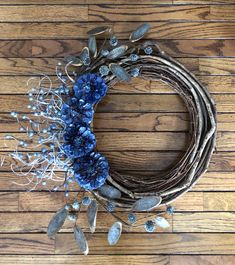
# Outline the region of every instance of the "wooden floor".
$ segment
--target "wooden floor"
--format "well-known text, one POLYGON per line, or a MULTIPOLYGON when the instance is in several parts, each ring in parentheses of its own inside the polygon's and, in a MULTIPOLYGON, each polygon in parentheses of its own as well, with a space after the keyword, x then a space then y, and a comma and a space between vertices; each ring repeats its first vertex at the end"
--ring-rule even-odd
MULTIPOLYGON (((235 0, 117 0, 0 0, 0 138, 7 132, 17 132, 17 126, 8 114, 12 109, 27 113, 27 98, 23 95, 27 91, 26 82, 30 75, 44 72, 53 75, 55 65, 59 59, 69 54, 78 54, 85 42, 87 30, 97 25, 111 25, 121 39, 127 38, 129 32, 142 22, 149 22, 152 28, 148 38, 158 39, 161 48, 187 66, 208 88, 217 104, 218 115, 217 151, 214 155, 208 171, 193 189, 173 204, 176 208, 176 213, 168 218, 171 225, 170 230, 147 234, 142 228, 125 232, 117 246, 109 247, 106 240, 106 233, 113 220, 105 212, 98 215, 98 232, 93 236, 88 235, 90 244, 90 255, 86 257, 80 255, 74 243, 69 222, 53 241, 48 239, 45 232, 49 220, 53 214, 64 202, 63 193, 50 193, 42 189, 28 194, 22 186, 17 186, 12 183, 16 178, 9 170, 9 160, 5 161, 0 173, 0 264, 8 265, 17 264, 89 264, 142 265, 147 264, 168 265, 235 265, 235 197, 235 4, 235 0)), ((122 172, 132 171, 133 174, 146 174, 163 170, 173 164, 178 159, 185 147, 187 139, 188 117, 186 109, 180 98, 172 90, 161 84, 147 81, 136 80, 130 85, 120 84, 111 89, 109 94, 101 104, 95 117, 95 126, 99 149, 108 157, 112 166, 122 172)), ((88 231, 85 216, 83 212, 79 221, 83 228, 88 231)), ((0 139, 1 156, 14 146, 5 147, 0 139)))

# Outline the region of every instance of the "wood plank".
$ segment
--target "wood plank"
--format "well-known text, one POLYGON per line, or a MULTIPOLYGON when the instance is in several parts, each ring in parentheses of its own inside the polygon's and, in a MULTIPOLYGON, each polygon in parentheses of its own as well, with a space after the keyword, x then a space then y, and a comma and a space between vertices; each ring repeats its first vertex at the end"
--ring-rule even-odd
MULTIPOLYGON (((193 191, 235 191, 235 183, 234 172, 206 172, 200 179, 197 183, 193 188, 193 191)), ((25 178, 20 178, 11 172, 0 172, 0 191, 28 191, 29 187, 22 185, 18 185, 15 183, 24 184, 25 182, 25 178)), ((48 183, 47 187, 41 185, 37 187, 37 191, 48 191, 48 189, 52 189, 56 183, 48 183)), ((131 174, 135 175, 152 174, 157 174, 160 172, 145 172, 141 171, 135 172, 131 171, 131 174)), ((72 185, 68 189, 78 190, 78 186, 72 185)), ((130 174, 130 171, 120 171, 121 174, 130 174)))
POLYGON ((185 263, 185 264, 192 265, 222 265, 220 264, 233 265, 235 262, 235 256, 227 255, 228 256, 210 255, 200 255, 186 256, 182 255, 180 256, 170 256, 170 265, 181 265, 185 263))
MULTIPOLYGON (((160 171, 169 169, 172 166, 183 156, 183 152, 172 152, 168 151, 164 152, 160 151, 154 151, 150 152, 138 151, 133 152, 129 151, 115 151, 111 152, 102 152, 108 158, 109 162, 113 169, 127 171, 133 169, 141 171, 146 171, 146 169, 153 171, 160 171)), ((212 156, 209 166, 208 170, 214 172, 212 171, 221 172, 235 172, 235 152, 215 152, 212 156)), ((0 159, 2 163, 1 170, 4 171, 10 171, 10 164, 16 165, 16 161, 15 161, 5 152, 0 152, 0 159)))
MULTIPOLYGON (((0 39, 4 40, 9 39, 63 39, 61 38, 70 39, 87 38, 86 32, 90 29, 95 27, 98 23, 89 23, 89 24, 77 22, 70 23, 66 22, 48 23, 36 23, 32 22, 30 23, 19 22, 15 23, 0 23, 0 39)), ((147 37, 154 39, 196 39, 203 38, 208 39, 212 38, 231 39, 235 39, 234 22, 151 22, 152 29, 147 37)), ((139 22, 128 22, 128 29, 125 22, 116 22, 118 23, 109 22, 108 25, 114 24, 113 30, 120 39, 124 39, 128 37, 130 33, 139 25, 139 22)))
MULTIPOLYGON (((183 101, 178 95, 150 94, 140 95, 136 94, 126 95, 122 94, 118 95, 112 94, 113 95, 108 94, 99 104, 96 111, 99 112, 133 112, 137 113, 142 112, 186 112, 186 107, 183 103, 183 101)), ((1 95, 0 100, 0 112, 4 113, 8 112, 15 111, 22 113, 28 113, 29 111, 28 107, 29 103, 28 98, 23 95, 1 95)), ((217 106, 217 111, 225 113, 231 113, 235 112, 235 94, 220 94, 212 96, 215 101, 217 106)))
POLYGON ((235 2, 232 0, 172 0, 173 2, 173 4, 232 4, 235 2))
MULTIPOLYGON (((87 44, 85 40, 67 40, 61 39, 63 40, 0 40, 0 57, 62 57, 70 55, 78 55, 83 47, 87 44)), ((179 57, 196 57, 223 56, 227 56, 234 57, 234 50, 235 40, 223 39, 206 39, 185 40, 181 39, 177 40, 173 40, 155 39, 163 50, 167 53, 172 56, 179 57)))
MULTIPOLYGON (((63 192, 51 192, 53 193, 45 192, 19 192, 19 211, 35 212, 44 211, 56 211, 60 208, 64 206, 66 202, 65 197, 63 192)), ((188 192, 173 203, 176 211, 203 211, 203 192, 188 192)), ((74 192, 70 192, 69 201, 71 203, 76 196, 78 194, 74 192)), ((165 205, 156 210, 165 211, 165 205)), ((100 207, 99 211, 104 211, 104 209, 100 207)), ((79 196, 80 199, 80 195, 79 196)))
MULTIPOLYGON (((163 234, 159 233, 139 234, 123 234, 117 245, 111 248, 108 244, 105 234, 98 234, 98 233, 92 236, 92 240, 89 240, 91 254, 120 254, 124 255, 129 254, 145 254, 147 253, 164 254, 235 254, 235 234, 209 234, 193 233, 163 234)), ((73 254, 77 253, 77 247, 72 234, 58 234, 56 238, 56 254, 73 254)))
POLYGON ((234 232, 235 218, 235 213, 229 212, 219 212, 215 213, 213 212, 209 213, 205 212, 200 212, 202 213, 175 213, 173 216, 173 232, 193 232, 202 233, 217 232, 215 233, 222 232, 230 233, 234 232))
POLYGON ((234 192, 220 193, 208 192, 203 194, 203 200, 204 210, 207 211, 216 211, 219 209, 225 211, 234 211, 235 203, 235 194, 234 192))
POLYGON ((18 193, 14 192, 0 192, 0 211, 18 211, 19 195, 18 193))
MULTIPOLYGON (((158 93, 171 94, 175 93, 173 89, 161 82, 154 82, 147 80, 137 78, 133 79, 131 83, 127 85, 121 82, 117 84, 112 88, 109 89, 110 93, 123 93, 121 94, 129 93, 127 94, 134 93, 158 93)), ((28 76, 0 76, 0 83, 2 84, 0 87, 0 94, 20 94, 27 93, 28 90, 35 85, 36 85, 39 80, 40 79, 35 77, 35 81, 31 79, 29 88, 26 84, 30 77, 28 76)), ((199 79, 208 89, 212 94, 217 93, 221 94, 228 93, 235 93, 235 76, 200 76, 199 79)), ((55 77, 51 77, 54 87, 57 83, 55 77)))
MULTIPOLYGON (((40 212, 36 213, 30 212, 32 213, 1 213, 0 225, 0 233, 42 233, 47 231, 47 227, 54 213, 42 213, 40 212)), ((112 224, 117 220, 114 217, 107 213, 103 212, 99 212, 97 215, 97 223, 96 232, 103 232, 107 233, 112 224)), ((123 226, 123 232, 131 232, 146 233, 143 225, 150 217, 144 213, 136 213, 137 219, 140 220, 136 222, 137 227, 130 227, 123 226)), ((87 222, 87 216, 86 212, 81 212, 78 217, 77 224, 82 228, 84 232, 90 232, 89 226, 87 222)), ((60 232, 72 232, 73 230, 74 222, 66 220, 64 225, 60 232)), ((127 220, 128 213, 115 213, 124 220, 127 220)), ((172 227, 168 227, 170 228, 164 230, 159 228, 158 231, 159 233, 172 231, 172 227)), ((172 215, 166 215, 163 217, 167 218, 168 222, 171 223, 172 215)), ((151 214, 152 218, 156 217, 156 214, 151 214)))
MULTIPOLYGON (((189 118, 187 113, 96 113, 93 124, 93 129, 95 132, 102 131, 159 131, 159 132, 164 131, 188 131, 189 127, 189 118)), ((217 117, 217 121, 218 131, 228 131, 235 132, 235 114, 229 114, 219 113, 217 117)), ((19 132, 19 126, 16 122, 14 118, 9 114, 0 114, 0 132, 19 132)), ((21 118, 20 120, 22 125, 27 125, 21 118)), ((32 117, 30 114, 28 117, 32 117)))
POLYGON ((22 6, 18 5, 16 6, 1 6, 1 13, 0 22, 57 22, 55 21, 62 22, 70 22, 75 21, 77 22, 88 21, 88 6, 84 5, 65 5, 61 6, 55 5, 44 5, 46 6, 38 5, 24 5, 22 6))
MULTIPOLYGON (((169 256, 151 255, 87 255, 89 256, 77 255, 77 252, 76 255, 0 255, 0 265, 10 265, 14 264, 19 265, 31 265, 35 264, 46 265, 70 265, 74 264, 91 265, 89 264, 98 265, 102 264, 127 265, 145 265, 149 264, 164 265, 169 265, 169 256)), ((227 258, 223 260, 228 260, 227 258)), ((232 265, 231 263, 227 265, 232 265)))
MULTIPOLYGON (((52 58, 0 58, 0 65, 1 75, 29 75, 45 73, 48 75, 55 75, 55 68, 60 60, 52 58)), ((226 75, 235 74, 234 65, 235 67, 235 58, 178 58, 177 60, 183 64, 192 72, 198 75, 226 75)))
POLYGON ((46 234, 0 234, 0 241, 1 243, 0 254, 54 254, 54 240, 48 238, 46 234))
MULTIPOLYGON (((115 5, 89 5, 89 21, 109 22, 112 21, 146 21, 157 21, 188 20, 209 20, 207 19, 221 20, 221 16, 219 14, 216 10, 212 10, 213 14, 212 19, 210 12, 210 6, 205 5, 201 6, 183 5, 185 6, 175 6, 171 5, 169 6, 147 5, 123 5, 119 6, 115 5)), ((224 10, 229 14, 228 19, 232 19, 233 17, 232 13, 234 8, 224 10)))

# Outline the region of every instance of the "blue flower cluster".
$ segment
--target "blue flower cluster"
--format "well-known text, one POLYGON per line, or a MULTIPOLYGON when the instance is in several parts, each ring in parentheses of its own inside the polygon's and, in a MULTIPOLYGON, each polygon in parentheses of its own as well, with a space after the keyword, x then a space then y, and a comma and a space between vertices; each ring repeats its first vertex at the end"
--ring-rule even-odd
POLYGON ((98 75, 89 73, 83 75, 78 78, 74 86, 74 96, 69 98, 68 102, 64 103, 61 109, 61 117, 66 125, 64 136, 64 142, 61 148, 66 156, 74 160, 73 169, 75 174, 75 178, 79 185, 84 188, 90 190, 96 189, 104 184, 109 174, 109 165, 107 159, 99 153, 94 151, 96 144, 96 139, 94 134, 91 130, 90 125, 93 119, 94 112, 93 105, 103 98, 107 92, 107 86, 103 79, 98 75))

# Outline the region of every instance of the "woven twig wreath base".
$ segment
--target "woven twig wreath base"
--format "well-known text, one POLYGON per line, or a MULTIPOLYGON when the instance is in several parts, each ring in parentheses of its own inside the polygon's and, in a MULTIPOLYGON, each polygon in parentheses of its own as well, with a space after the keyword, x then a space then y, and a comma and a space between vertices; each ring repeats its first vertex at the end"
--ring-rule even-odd
MULTIPOLYGON (((126 175, 122 175, 117 172, 112 170, 108 180, 109 184, 120 190, 123 194, 121 198, 115 201, 116 205, 122 208, 131 208, 136 200, 146 196, 153 196, 157 195, 162 197, 162 204, 170 203, 178 197, 190 189, 207 169, 209 162, 215 146, 216 130, 216 112, 215 105, 208 92, 192 73, 189 72, 185 67, 160 51, 159 54, 154 56, 146 55, 140 55, 139 59, 131 65, 141 69, 140 78, 156 81, 161 81, 166 83, 176 90, 185 103, 189 112, 190 118, 190 134, 191 138, 185 153, 178 163, 167 172, 160 175, 153 175, 143 179, 139 176, 126 175)), ((110 87, 114 86, 119 80, 111 74, 106 77, 106 81, 110 87)), ((120 65, 129 73, 130 67, 126 64, 125 59, 120 60, 120 65)), ((95 194, 105 200, 108 199, 99 194, 95 194)))

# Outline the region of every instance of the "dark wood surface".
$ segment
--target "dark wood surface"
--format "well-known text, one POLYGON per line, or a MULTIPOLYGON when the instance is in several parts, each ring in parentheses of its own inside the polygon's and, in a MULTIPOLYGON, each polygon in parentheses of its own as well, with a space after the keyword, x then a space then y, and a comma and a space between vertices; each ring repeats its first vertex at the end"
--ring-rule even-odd
MULTIPOLYGON (((217 105, 218 118, 217 150, 214 154, 208 170, 192 190, 173 203, 177 212, 172 216, 166 216, 171 226, 167 231, 160 230, 151 234, 146 233, 142 227, 126 231, 116 247, 109 247, 106 238, 107 230, 114 220, 101 209, 98 219, 97 233, 93 236, 88 235, 91 253, 87 258, 79 254, 73 240, 71 225, 67 220, 64 227, 54 240, 47 239, 46 226, 54 212, 65 203, 63 193, 49 193, 44 186, 32 193, 27 192, 24 186, 16 185, 12 182, 20 180, 10 171, 11 158, 5 159, 0 172, 0 264, 44 264, 84 264, 143 265, 147 264, 170 265, 235 265, 235 114, 235 0, 132 0, 128 1, 100 0, 0 0, 0 158, 15 146, 13 142, 6 147, 2 138, 6 133, 19 131, 17 125, 9 115, 12 110, 27 112, 26 83, 30 76, 43 72, 54 76, 54 68, 58 60, 69 54, 77 55, 85 44, 88 30, 97 25, 111 25, 120 39, 126 39, 130 31, 142 22, 150 22, 151 28, 148 38, 158 40, 162 49, 181 62, 196 75, 208 88, 217 105)), ((188 137, 189 118, 183 102, 175 92, 164 84, 136 79, 129 85, 121 83, 110 89, 109 94, 98 107, 94 123, 99 148, 108 158, 112 167, 124 173, 140 174, 145 175, 161 172, 175 163, 185 148, 188 137)), ((88 232, 85 213, 82 213, 78 223, 88 232)), ((76 186, 71 189, 71 199, 75 196, 76 186)))

